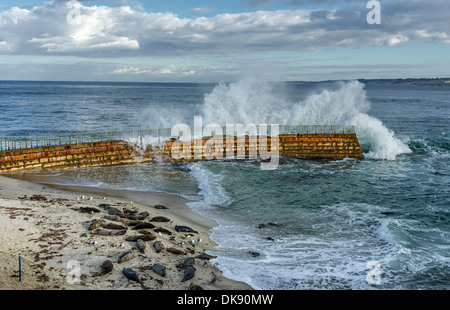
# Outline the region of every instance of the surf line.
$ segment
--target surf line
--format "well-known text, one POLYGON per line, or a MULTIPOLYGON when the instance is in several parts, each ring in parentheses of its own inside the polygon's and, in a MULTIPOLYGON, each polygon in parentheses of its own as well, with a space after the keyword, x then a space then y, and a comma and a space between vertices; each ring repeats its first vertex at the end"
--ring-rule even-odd
POLYGON ((262 160, 261 165, 261 170, 273 170, 277 169, 279 162, 279 124, 274 124, 270 125, 270 131, 267 124, 261 124, 257 126, 254 124, 249 124, 245 126, 241 124, 228 124, 224 127, 217 124, 209 124, 203 127, 203 120, 201 116, 194 116, 194 123, 193 134, 189 125, 183 124, 178 124, 172 127, 171 134, 172 137, 179 137, 172 146, 171 151, 172 158, 177 159, 192 159, 192 146, 194 146, 193 159, 198 160, 205 158, 208 160, 219 160, 224 159, 225 152, 225 159, 245 159, 246 137, 248 133, 249 152, 248 159, 258 159, 258 149, 257 145, 259 145, 259 158, 262 160), (236 157, 234 149, 235 143, 234 137, 237 137, 237 152, 236 157), (224 146, 224 136, 233 137, 233 139, 225 139, 225 144, 224 146), (204 139, 209 137, 203 146, 204 139), (270 152, 269 149, 269 136, 270 138, 270 152))

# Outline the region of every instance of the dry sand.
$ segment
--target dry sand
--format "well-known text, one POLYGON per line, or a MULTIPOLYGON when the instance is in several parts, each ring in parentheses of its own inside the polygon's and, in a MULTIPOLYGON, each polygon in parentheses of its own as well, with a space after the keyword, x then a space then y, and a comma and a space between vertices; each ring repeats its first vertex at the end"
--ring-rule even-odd
POLYGON ((174 197, 161 195, 155 197, 154 201, 146 201, 145 205, 109 196, 104 199, 101 195, 88 194, 84 200, 77 200, 82 194, 49 187, 40 184, 0 176, 0 290, 140 290, 144 289, 159 290, 190 290, 192 283, 206 290, 250 290, 249 285, 224 278, 218 268, 208 260, 196 257, 201 254, 214 248, 215 244, 207 237, 212 223, 189 211, 183 201, 174 197), (103 218, 109 213, 99 204, 108 204, 112 207, 122 210, 142 212, 146 211, 151 214, 143 222, 149 223, 152 218, 159 216, 167 217, 170 222, 152 222, 155 226, 169 231, 171 235, 148 229, 157 239, 146 242, 147 248, 144 253, 138 252, 137 256, 126 262, 118 263, 118 259, 121 254, 136 247, 136 242, 124 240, 128 237, 141 234, 128 225, 126 235, 114 236, 103 236, 93 235, 89 227, 94 219, 104 219, 104 223, 124 224, 124 222, 115 222, 103 218), (195 276, 191 279, 182 283, 185 270, 176 266, 189 257, 195 257, 195 276), (122 272, 124 268, 131 268, 137 272, 142 283, 127 279, 122 272), (106 260, 113 262, 114 268, 110 274, 100 275, 102 263, 106 260), (175 225, 189 226, 198 232, 186 237, 186 233, 174 231, 175 225), (166 268, 166 276, 161 276, 152 270, 153 264, 160 264, 166 268), (155 241, 163 242, 164 250, 158 253, 153 246, 155 241), (81 209, 87 207, 101 210, 97 213, 82 213, 81 209), (151 207, 157 204, 165 204, 170 210, 162 210, 151 207), (186 254, 175 254, 167 251, 168 247, 180 250, 186 254), (21 256, 21 281, 19 281, 19 252, 21 256), (87 199, 92 196, 92 201, 87 199))

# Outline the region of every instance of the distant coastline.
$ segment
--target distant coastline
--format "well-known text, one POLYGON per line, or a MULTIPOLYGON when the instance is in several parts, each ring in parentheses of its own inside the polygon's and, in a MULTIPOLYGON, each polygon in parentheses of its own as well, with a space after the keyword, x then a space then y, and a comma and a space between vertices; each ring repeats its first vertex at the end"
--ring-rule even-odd
POLYGON ((367 85, 405 85, 426 86, 450 86, 450 78, 432 78, 434 79, 428 78, 404 78, 402 79, 359 79, 357 80, 367 85))
MULTIPOLYGON (((426 86, 450 86, 450 77, 448 78, 402 78, 380 79, 350 79, 334 80, 312 81, 282 81, 286 83, 321 83, 356 80, 367 85, 403 85, 426 86)), ((206 86, 217 85, 217 82, 165 82, 143 81, 135 82, 137 81, 75 81, 67 80, 69 81, 33 80, 14 80, 0 79, 0 82, 6 82, 45 83, 74 83, 85 84, 85 83, 102 85, 107 84, 123 84, 121 85, 140 84, 144 85, 147 84, 176 85, 204 85, 206 86)), ((227 81, 226 84, 234 82, 227 81)))

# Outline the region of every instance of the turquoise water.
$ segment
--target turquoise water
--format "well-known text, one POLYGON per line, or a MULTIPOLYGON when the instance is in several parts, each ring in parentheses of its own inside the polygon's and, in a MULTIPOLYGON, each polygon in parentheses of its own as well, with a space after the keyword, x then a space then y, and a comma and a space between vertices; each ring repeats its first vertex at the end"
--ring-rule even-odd
POLYGON ((257 289, 450 289, 450 88, 441 87, 393 86, 366 86, 358 82, 273 84, 255 79, 244 79, 232 84, 144 84, 0 82, 0 132, 2 136, 125 128, 170 127, 177 123, 192 124, 194 115, 202 115, 205 123, 238 123, 323 124, 356 125, 365 160, 315 161, 281 158, 278 170, 262 171, 258 161, 192 163, 180 166, 165 164, 96 168, 50 173, 69 183, 99 187, 168 192, 193 199, 189 205, 193 210, 218 222, 211 236, 218 244, 215 261, 228 277, 248 283, 257 289), (256 258, 249 252, 259 252, 256 258))

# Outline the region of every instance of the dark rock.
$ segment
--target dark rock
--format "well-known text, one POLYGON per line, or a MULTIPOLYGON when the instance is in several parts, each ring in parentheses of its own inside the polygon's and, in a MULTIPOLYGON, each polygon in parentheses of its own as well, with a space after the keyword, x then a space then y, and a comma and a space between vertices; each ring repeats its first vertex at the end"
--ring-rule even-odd
POLYGON ((252 257, 259 257, 260 255, 260 253, 259 252, 251 251, 250 254, 252 257))

